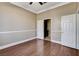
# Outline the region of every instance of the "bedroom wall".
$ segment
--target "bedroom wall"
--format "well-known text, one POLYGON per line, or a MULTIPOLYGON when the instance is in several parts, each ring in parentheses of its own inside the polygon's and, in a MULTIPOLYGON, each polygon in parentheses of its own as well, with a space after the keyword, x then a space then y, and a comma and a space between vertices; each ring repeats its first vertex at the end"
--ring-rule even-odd
POLYGON ((70 14, 76 13, 76 4, 77 3, 73 2, 71 3, 70 3, 66 5, 61 6, 54 9, 49 10, 44 12, 37 15, 37 21, 47 19, 51 19, 51 28, 52 32, 51 30, 51 36, 52 40, 59 42, 61 42, 61 33, 62 35, 61 30, 61 16, 67 15, 70 14))
POLYGON ((4 2, 0 2, 0 46, 6 45, 12 43, 25 40, 26 39, 33 38, 31 37, 36 37, 36 33, 35 35, 36 31, 36 14, 33 13, 28 11, 16 6, 11 4, 7 2, 5 3, 6 2, 2 3, 4 2))

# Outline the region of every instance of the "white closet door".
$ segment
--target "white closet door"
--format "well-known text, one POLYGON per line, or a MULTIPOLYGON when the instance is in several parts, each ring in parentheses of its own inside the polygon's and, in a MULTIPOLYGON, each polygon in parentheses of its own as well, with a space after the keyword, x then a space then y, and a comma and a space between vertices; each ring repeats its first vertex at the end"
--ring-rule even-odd
POLYGON ((76 15, 74 14, 70 15, 62 16, 61 19, 61 32, 62 30, 61 36, 61 40, 62 44, 69 47, 76 48, 76 44, 75 46, 76 40, 76 22, 75 24, 76 19, 76 15))

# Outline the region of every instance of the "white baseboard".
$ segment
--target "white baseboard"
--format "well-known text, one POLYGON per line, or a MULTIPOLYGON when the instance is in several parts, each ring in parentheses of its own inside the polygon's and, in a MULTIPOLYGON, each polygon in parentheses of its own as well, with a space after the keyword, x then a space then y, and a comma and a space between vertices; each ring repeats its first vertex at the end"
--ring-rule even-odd
MULTIPOLYGON (((10 47, 16 45, 29 41, 37 38, 38 37, 32 37, 34 38, 25 39, 25 40, 12 43, 2 46, 0 46, 0 50, 10 47)), ((60 41, 51 40, 51 42, 57 43, 63 45, 60 41)), ((75 48, 75 49, 79 49, 79 48, 75 48)), ((48 39, 47 41, 49 41, 48 39)))
MULTIPOLYGON (((65 46, 62 42, 53 40, 49 41, 51 40, 46 40, 54 43, 62 44, 61 45, 65 46)), ((68 48, 78 49, 79 51, 79 48, 76 48, 70 47, 68 48)), ((67 45, 66 47, 68 47, 67 45)))
MULTIPOLYGON (((50 40, 46 40, 48 41, 54 42, 55 43, 62 44, 60 41, 50 40)), ((40 39, 42 38, 37 38, 40 39)), ((45 40, 47 39, 43 39, 45 40)))
POLYGON ((58 43, 59 44, 63 44, 59 41, 51 40, 51 42, 58 43))
MULTIPOLYGON (((53 40, 51 42, 57 43, 67 47, 69 46, 64 45, 62 42, 53 40)), ((77 49, 79 48, 70 47, 69 48, 77 49)))
POLYGON ((76 48, 79 50, 79 47, 76 48))
POLYGON ((10 47, 16 45, 26 42, 37 38, 35 37, 27 39, 25 39, 25 40, 12 43, 2 46, 0 46, 0 50, 10 47))

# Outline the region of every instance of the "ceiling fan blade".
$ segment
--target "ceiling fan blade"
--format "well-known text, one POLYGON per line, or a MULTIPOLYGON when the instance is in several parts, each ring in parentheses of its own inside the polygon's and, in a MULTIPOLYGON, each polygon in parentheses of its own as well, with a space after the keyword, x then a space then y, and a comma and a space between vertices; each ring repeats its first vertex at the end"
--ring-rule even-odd
POLYGON ((31 5, 33 2, 28 3, 31 5))
POLYGON ((48 2, 43 2, 46 3, 48 2))
MULTIPOLYGON (((42 4, 46 3, 48 2, 39 2, 40 5, 44 5, 42 4)), ((28 3, 31 5, 33 2, 28 3)))
POLYGON ((41 5, 43 5, 43 3, 41 2, 38 3, 41 5))

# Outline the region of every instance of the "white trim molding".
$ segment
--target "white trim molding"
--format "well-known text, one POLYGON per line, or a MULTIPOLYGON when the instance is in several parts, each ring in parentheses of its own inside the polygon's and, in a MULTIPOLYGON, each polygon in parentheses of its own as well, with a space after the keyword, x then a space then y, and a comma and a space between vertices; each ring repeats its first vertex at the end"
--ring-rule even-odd
POLYGON ((48 40, 39 38, 38 39, 49 41, 55 43, 57 43, 62 45, 61 41, 52 40, 48 40))
MULTIPOLYGON (((2 46, 0 46, 0 50, 11 47, 22 43, 30 41, 36 39, 38 37, 32 37, 34 38, 25 39, 25 40, 12 43, 2 46)), ((59 41, 51 40, 50 42, 58 43, 59 44, 64 45, 59 41)), ((38 39, 43 40, 43 39, 38 38, 38 39)), ((75 48, 75 49, 79 49, 79 48, 75 48)), ((47 41, 49 41, 48 39, 47 41)))
MULTIPOLYGON (((48 41, 59 44, 65 46, 61 41, 51 40, 45 40, 48 41)), ((76 48, 70 47, 68 48, 78 49, 79 49, 79 48, 76 48)), ((68 47, 67 45, 66 47, 68 47)))
POLYGON ((40 11, 35 14, 37 14, 47 11, 51 9, 52 9, 65 5, 71 3, 69 2, 63 2, 65 3, 61 3, 54 6, 48 8, 40 11))
POLYGON ((25 40, 12 43, 2 46, 0 46, 0 50, 13 46, 26 42, 37 38, 35 37, 27 39, 25 39, 25 40))
POLYGON ((36 30, 19 30, 17 31, 6 31, 0 32, 0 34, 12 33, 23 32, 31 32, 36 30))
POLYGON ((19 7, 29 11, 36 14, 36 11, 34 11, 30 9, 24 7, 20 5, 13 2, 9 2, 12 4, 19 7))
POLYGON ((65 2, 58 4, 54 6, 52 6, 43 10, 37 12, 34 10, 27 8, 24 7, 16 3, 12 2, 9 2, 12 4, 22 8, 31 12, 37 14, 44 12, 48 10, 56 8, 67 4, 71 2, 65 2))
POLYGON ((61 41, 51 40, 51 42, 58 43, 58 44, 62 44, 61 41))

